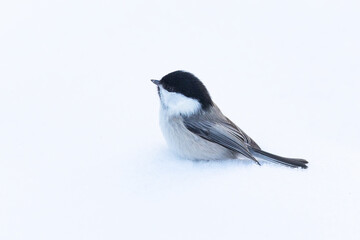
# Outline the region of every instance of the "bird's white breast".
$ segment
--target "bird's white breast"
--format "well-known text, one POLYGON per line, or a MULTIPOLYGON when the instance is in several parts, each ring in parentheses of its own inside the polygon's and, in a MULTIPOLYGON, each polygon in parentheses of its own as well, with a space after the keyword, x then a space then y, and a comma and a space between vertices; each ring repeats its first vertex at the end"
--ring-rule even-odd
POLYGON ((186 128, 180 115, 169 114, 169 110, 161 106, 160 115, 160 126, 165 139, 168 145, 174 152, 183 157, 188 159, 207 160, 212 160, 225 159, 236 158, 236 154, 229 150, 217 144, 208 141, 196 135, 191 132, 186 128))

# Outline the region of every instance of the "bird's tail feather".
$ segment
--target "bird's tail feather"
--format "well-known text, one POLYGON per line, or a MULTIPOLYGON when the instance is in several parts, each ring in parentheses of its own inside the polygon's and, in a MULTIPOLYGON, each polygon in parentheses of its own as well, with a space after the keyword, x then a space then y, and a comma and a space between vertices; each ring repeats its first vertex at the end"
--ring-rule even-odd
POLYGON ((291 158, 287 158, 275 155, 259 149, 252 148, 251 150, 254 156, 262 158, 262 159, 277 163, 285 165, 290 167, 297 168, 299 167, 302 168, 306 169, 307 167, 307 161, 303 159, 291 158))

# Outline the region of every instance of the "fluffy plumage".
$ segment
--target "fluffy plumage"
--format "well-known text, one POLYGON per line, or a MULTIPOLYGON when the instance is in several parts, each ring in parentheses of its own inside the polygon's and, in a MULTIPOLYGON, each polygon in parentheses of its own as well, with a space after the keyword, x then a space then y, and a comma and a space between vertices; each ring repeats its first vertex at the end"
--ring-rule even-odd
POLYGON ((264 151, 244 132, 225 116, 221 112, 219 108, 214 104, 206 88, 200 80, 190 73, 182 71, 175 71, 163 77, 160 81, 156 80, 152 80, 158 87, 158 91, 161 103, 160 116, 160 125, 164 136, 170 148, 175 151, 179 155, 189 159, 201 159, 208 160, 231 159, 243 157, 253 160, 260 165, 256 158, 260 158, 292 167, 299 167, 306 168, 307 161, 301 159, 285 158, 264 151))

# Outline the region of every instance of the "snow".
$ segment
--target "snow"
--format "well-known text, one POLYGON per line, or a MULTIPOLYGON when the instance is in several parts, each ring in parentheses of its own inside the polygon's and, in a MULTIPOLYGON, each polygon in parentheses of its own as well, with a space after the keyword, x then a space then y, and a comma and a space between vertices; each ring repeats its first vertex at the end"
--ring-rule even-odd
POLYGON ((220 2, 198 1, 39 1, 16 1, 0 2, 0 239, 285 239, 360 239, 359 138, 360 43, 358 1, 224 1, 220 2), (261 166, 243 161, 193 162, 179 158, 169 151, 158 127, 159 103, 156 88, 150 81, 178 69, 191 71, 204 82, 218 106, 265 150, 285 156, 306 158, 310 163, 307 171, 268 164, 261 166))

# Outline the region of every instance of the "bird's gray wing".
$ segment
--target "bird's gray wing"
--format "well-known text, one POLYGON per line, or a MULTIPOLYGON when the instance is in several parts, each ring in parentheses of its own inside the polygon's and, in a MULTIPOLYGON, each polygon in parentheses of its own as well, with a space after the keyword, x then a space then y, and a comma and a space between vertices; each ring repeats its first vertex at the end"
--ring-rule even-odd
POLYGON ((248 145, 253 149, 256 149, 261 150, 261 149, 253 139, 249 137, 246 133, 239 128, 230 120, 224 116, 224 118, 228 121, 225 121, 230 127, 236 134, 236 136, 246 143, 248 145))
POLYGON ((220 145, 230 150, 234 151, 243 155, 248 158, 253 160, 260 165, 258 161, 252 156, 246 143, 246 135, 244 136, 232 122, 225 121, 221 119, 213 120, 215 119, 208 119, 204 117, 189 117, 183 119, 184 124, 187 129, 200 137, 209 141, 220 145))

